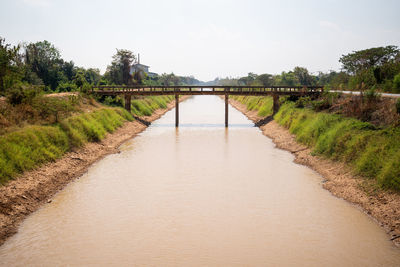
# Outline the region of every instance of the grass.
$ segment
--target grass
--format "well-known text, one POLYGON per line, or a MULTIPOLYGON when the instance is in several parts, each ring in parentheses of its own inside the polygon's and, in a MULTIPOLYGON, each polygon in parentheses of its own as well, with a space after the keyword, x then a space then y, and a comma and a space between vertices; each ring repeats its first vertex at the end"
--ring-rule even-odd
MULTIPOLYGON (((351 118, 340 115, 321 112, 317 112, 307 108, 297 108, 295 103, 288 101, 281 105, 279 112, 273 118, 281 125, 289 129, 291 133, 296 135, 297 141, 306 145, 313 149, 313 154, 323 156, 330 159, 344 162, 351 166, 355 174, 358 174, 375 180, 379 186, 389 189, 400 190, 400 127, 390 126, 383 128, 377 127, 370 123, 361 121, 355 118, 351 118)), ((273 102, 271 97, 248 97, 240 96, 233 98, 246 105, 248 110, 257 110, 259 116, 267 116, 272 114, 272 104, 273 102)))
POLYGON ((28 126, 16 131, 3 135, 0 141, 0 184, 4 184, 9 180, 13 178, 20 173, 34 168, 43 163, 54 160, 61 157, 65 153, 73 148, 79 147, 88 142, 99 141, 104 138, 107 132, 112 132, 123 124, 124 121, 133 121, 132 116, 125 110, 118 108, 103 108, 89 113, 85 113, 70 117, 56 124, 50 126, 32 125, 28 126))
MULTIPOLYGON (((30 125, 7 132, 1 135, 0 144, 0 184, 4 184, 15 177, 19 174, 32 169, 46 162, 53 161, 72 149, 83 146, 86 142, 96 142, 100 141, 105 137, 107 133, 111 133, 123 125, 124 121, 133 121, 132 115, 124 109, 113 107, 102 108, 57 120, 52 119, 53 123, 49 124, 48 116, 53 114, 39 114, 44 116, 44 121, 35 118, 34 123, 44 123, 37 125, 30 125)), ((151 96, 146 98, 132 100, 132 113, 137 116, 150 115, 157 109, 162 108, 166 108, 168 103, 173 99, 173 96, 151 96)), ((42 98, 36 99, 42 101, 40 106, 44 106, 42 102, 45 101, 46 108, 38 109, 33 104, 29 106, 30 110, 41 110, 58 112, 65 110, 59 107, 70 106, 71 99, 62 100, 58 99, 42 98)), ((23 113, 20 113, 21 120, 29 121, 23 113)), ((17 107, 15 111, 23 107, 17 107)))
POLYGON ((294 103, 285 103, 274 117, 277 122, 288 129, 291 133, 295 134, 298 141, 313 148, 313 154, 320 155, 335 160, 346 162, 352 167, 355 173, 376 180, 381 187, 400 190, 400 131, 399 127, 378 128, 367 122, 363 122, 353 118, 349 118, 338 115, 325 113, 315 112, 311 110, 296 108, 294 103))
POLYGON ((242 103, 243 104, 245 104, 248 110, 256 110, 258 111, 258 115, 262 117, 266 117, 273 114, 273 101, 272 97, 267 97, 247 96, 234 96, 233 99, 242 103))
POLYGON ((150 96, 139 99, 132 99, 131 104, 131 109, 133 114, 137 116, 150 116, 156 110, 162 108, 166 108, 168 103, 175 97, 173 96, 165 95, 167 96, 150 96))

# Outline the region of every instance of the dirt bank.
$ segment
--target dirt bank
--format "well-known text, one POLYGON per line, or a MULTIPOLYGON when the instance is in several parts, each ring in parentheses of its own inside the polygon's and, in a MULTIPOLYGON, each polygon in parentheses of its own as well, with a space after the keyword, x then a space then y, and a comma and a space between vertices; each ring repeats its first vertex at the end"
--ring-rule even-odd
MULTIPOLYGON (((400 246, 400 194, 385 191, 377 187, 372 180, 365 178, 354 176, 349 167, 342 163, 329 160, 316 156, 311 156, 311 150, 305 146, 296 142, 295 136, 290 134, 288 130, 272 120, 266 124, 260 127, 264 135, 271 138, 278 148, 289 151, 295 155, 295 162, 304 165, 308 166, 319 173, 324 179, 322 183, 323 187, 328 190, 334 195, 344 199, 362 208, 362 210, 373 218, 386 230, 389 235, 390 239, 394 241, 396 245, 400 246)), ((243 113, 254 122, 257 122, 264 118, 258 116, 256 111, 248 111, 246 106, 234 100, 230 99, 230 104, 243 113)))
MULTIPOLYGON (((39 208, 43 203, 50 202, 52 197, 60 190, 71 181, 81 176, 94 163, 109 154, 118 153, 118 147, 124 142, 144 130, 147 126, 136 120, 132 122, 127 122, 121 127, 98 143, 89 143, 84 147, 68 153, 61 158, 53 162, 46 164, 35 170, 24 173, 16 179, 9 182, 7 185, 0 187, 0 245, 4 243, 6 239, 16 233, 18 226, 24 218, 39 208)), ((175 101, 172 101, 166 109, 157 110, 150 116, 141 118, 149 122, 159 119, 166 112, 174 107, 175 101)), ((188 97, 182 97, 181 101, 185 100, 188 97)))

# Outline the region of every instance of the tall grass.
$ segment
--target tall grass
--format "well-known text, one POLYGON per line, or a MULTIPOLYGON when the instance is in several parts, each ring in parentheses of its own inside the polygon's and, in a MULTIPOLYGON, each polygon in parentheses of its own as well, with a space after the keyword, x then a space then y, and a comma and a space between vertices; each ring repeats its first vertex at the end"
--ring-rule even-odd
POLYGON ((105 137, 107 132, 112 132, 123 124, 124 121, 133 121, 132 116, 125 110, 118 108, 103 108, 90 113, 86 113, 70 117, 57 124, 50 126, 28 126, 16 131, 1 136, 0 143, 0 184, 4 184, 18 174, 31 169, 43 163, 54 160, 60 157, 65 153, 73 148, 79 147, 87 142, 98 141, 105 137))
MULTIPOLYGON (((400 128, 392 126, 384 128, 379 128, 367 122, 363 122, 354 118, 350 118, 339 115, 320 112, 316 112, 306 108, 296 108, 295 103, 291 102, 287 102, 281 105, 279 112, 273 117, 279 124, 289 129, 291 133, 296 135, 297 141, 313 148, 313 154, 322 156, 349 164, 353 169, 355 173, 376 180, 379 185, 385 188, 400 190, 400 128)), ((268 97, 250 97, 241 96, 233 98, 246 105, 248 110, 257 110, 259 116, 266 116, 272 114, 272 98, 268 97)))
POLYGON ((248 110, 254 110, 258 111, 258 115, 262 117, 265 117, 273 114, 273 101, 272 97, 268 97, 248 96, 234 96, 233 99, 242 103, 243 104, 245 104, 248 110))
POLYGON ((162 108, 166 108, 168 103, 175 97, 173 96, 167 95, 165 96, 150 96, 139 99, 132 99, 131 104, 131 109, 133 114, 137 116, 150 116, 156 110, 162 108))
POLYGON ((274 117, 277 122, 287 128, 291 133, 295 134, 298 141, 307 145, 313 148, 313 153, 348 163, 354 169, 355 173, 374 179, 383 187, 393 189, 400 190, 400 131, 399 127, 378 128, 369 123, 360 121, 352 118, 348 118, 333 114, 315 112, 308 109, 297 109, 293 103, 285 103, 274 117))

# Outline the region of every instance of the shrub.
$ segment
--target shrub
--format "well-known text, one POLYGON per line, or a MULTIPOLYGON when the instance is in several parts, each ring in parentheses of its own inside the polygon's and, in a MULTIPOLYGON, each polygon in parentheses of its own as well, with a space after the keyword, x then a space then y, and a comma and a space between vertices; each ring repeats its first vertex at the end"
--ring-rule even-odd
POLYGON ((396 93, 400 93, 400 73, 396 75, 393 80, 394 92, 396 93))
POLYGON ((88 84, 90 83, 85 82, 80 88, 80 92, 84 94, 88 94, 92 89, 92 85, 88 84))
POLYGON ((303 108, 309 105, 311 101, 311 98, 308 96, 304 96, 306 97, 301 97, 295 102, 296 107, 301 108, 303 108))
POLYGON ((24 103, 31 103, 34 98, 42 92, 42 87, 38 86, 28 85, 20 83, 14 86, 8 90, 6 94, 8 102, 12 105, 16 105, 24 103))
POLYGON ((78 88, 75 83, 67 82, 62 82, 64 83, 60 83, 57 88, 56 91, 61 92, 68 92, 77 91, 78 89, 78 88))

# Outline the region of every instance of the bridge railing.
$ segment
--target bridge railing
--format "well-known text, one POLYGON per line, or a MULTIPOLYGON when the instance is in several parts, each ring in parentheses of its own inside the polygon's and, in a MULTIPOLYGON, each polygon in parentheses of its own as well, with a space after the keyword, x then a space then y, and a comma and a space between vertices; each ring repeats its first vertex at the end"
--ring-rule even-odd
POLYGON ((142 92, 173 92, 202 91, 200 92, 209 91, 215 92, 218 91, 222 91, 227 93, 234 92, 300 92, 323 92, 323 86, 127 86, 114 85, 110 86, 96 86, 91 88, 93 93, 99 92, 100 93, 111 92, 115 93, 142 92))

